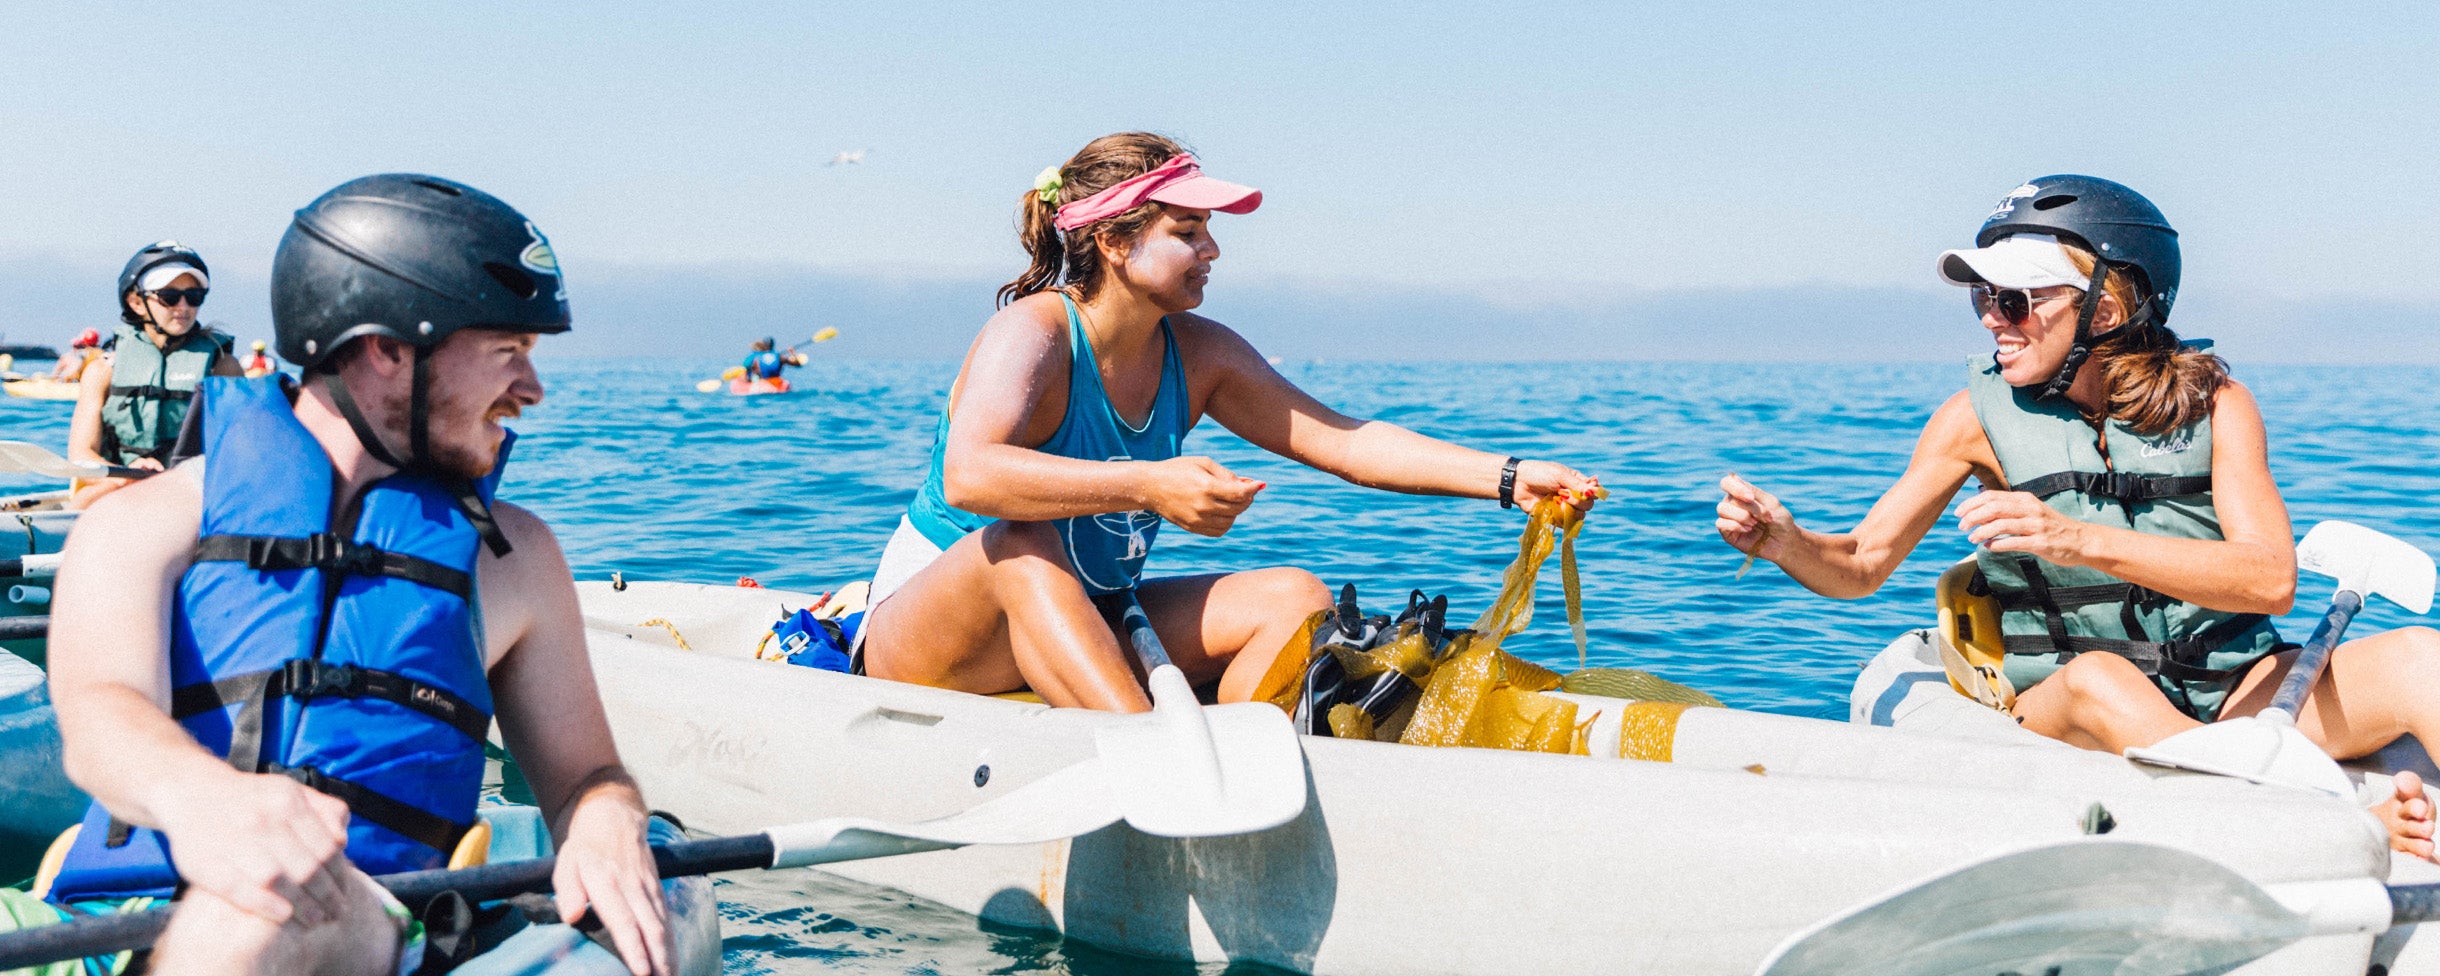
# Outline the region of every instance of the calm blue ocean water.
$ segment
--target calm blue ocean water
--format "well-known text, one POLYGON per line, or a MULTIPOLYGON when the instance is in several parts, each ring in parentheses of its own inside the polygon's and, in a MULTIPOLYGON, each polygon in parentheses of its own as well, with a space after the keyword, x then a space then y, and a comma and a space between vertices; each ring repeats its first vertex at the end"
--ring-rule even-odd
MULTIPOLYGON (((1637 666, 1710 691, 1735 707, 1840 719, 1856 668, 1900 630, 1925 622, 1937 571, 1969 552, 1952 521, 1938 528, 1878 596, 1848 603, 1814 597, 1765 564, 1735 580, 1739 558, 1710 529, 1717 478, 1732 470, 1780 495, 1806 526, 1833 530, 1853 524, 1901 468, 1929 411, 1963 384, 1965 364, 1841 365, 1725 364, 1414 365, 1283 363, 1288 377, 1340 408, 1489 450, 1568 462, 1599 476, 1614 490, 1579 541, 1593 664, 1637 666)), ((727 361, 551 360, 543 367, 551 397, 517 425, 523 437, 503 495, 542 513, 557 529, 579 576, 719 580, 751 575, 769 586, 824 590, 867 574, 920 478, 933 427, 954 363, 826 362, 793 374, 804 394, 736 399, 692 390, 727 361)), ((1488 502, 1402 496, 1356 488, 1268 455, 1207 423, 1188 445, 1271 486, 1226 539, 1166 530, 1151 562, 1154 573, 1294 564, 1360 588, 1369 607, 1401 603, 1410 587, 1450 594, 1454 618, 1469 619, 1486 605, 1514 548, 1519 517, 1488 502)), ((2238 366, 2268 414, 2275 470, 2299 530, 2325 517, 2354 519, 2440 552, 2440 440, 2432 411, 2440 369, 2238 366)), ((724 884, 732 972, 1043 973, 1182 972, 1018 932, 984 930, 971 918, 863 886, 797 874, 724 884)), ((1554 558, 1536 626, 1505 646, 1546 663, 1573 668, 1575 654, 1559 609, 1554 558)), ((0 398, 0 436, 56 445, 65 436, 67 405, 0 398)), ((2301 640, 2330 587, 2308 579, 2286 629, 2301 640)), ((2409 615, 2382 603, 2357 620, 2356 634, 2406 624, 2409 615)))

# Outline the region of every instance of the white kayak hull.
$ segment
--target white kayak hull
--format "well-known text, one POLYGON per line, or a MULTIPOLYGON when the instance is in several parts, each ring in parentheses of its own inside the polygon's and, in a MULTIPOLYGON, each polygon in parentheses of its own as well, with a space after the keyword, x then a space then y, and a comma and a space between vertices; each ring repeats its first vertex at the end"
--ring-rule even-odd
MULTIPOLYGON (((1676 720, 1672 763, 1418 747, 1307 737, 1308 809, 1296 822, 1257 835, 1203 840, 1156 839, 1120 825, 1065 843, 927 853, 827 866, 832 873, 906 892, 1001 923, 1055 930, 1107 948, 1158 958, 1258 962, 1321 974, 1747 973, 1787 936, 1834 913, 1984 855, 2079 837, 2089 808, 2102 803, 2116 823, 2112 838, 2158 842, 2207 856, 2262 884, 2387 876, 2391 863, 2377 822, 2349 803, 2233 781, 2151 769, 2049 743, 1981 741, 1723 709, 1690 709, 1676 720)), ((595 668, 623 757, 653 804, 719 834, 842 814, 913 820, 957 811, 1088 756, 1100 716, 751 660, 755 642, 773 619, 810 601, 804 594, 690 584, 581 584, 595 668)), ((2242 973, 2364 973, 2372 937, 2313 938, 2242 969, 2242 973)), ((1595 717, 1592 741, 1617 743, 1616 700, 1576 697, 1595 717)))

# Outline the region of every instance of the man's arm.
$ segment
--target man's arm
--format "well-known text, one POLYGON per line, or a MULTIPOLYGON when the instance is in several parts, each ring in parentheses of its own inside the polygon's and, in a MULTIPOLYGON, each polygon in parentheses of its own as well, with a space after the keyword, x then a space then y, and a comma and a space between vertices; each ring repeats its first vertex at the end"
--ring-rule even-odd
POLYGON ((56 584, 48 671, 68 775, 121 820, 165 832, 177 853, 179 874, 191 884, 275 923, 294 915, 309 925, 336 916, 344 902, 335 868, 344 862, 346 805, 283 777, 240 773, 204 749, 167 714, 171 604, 200 527, 202 467, 199 463, 108 495, 80 518, 67 543, 56 584))
POLYGON ((573 922, 590 909, 602 922, 632 973, 665 973, 669 965, 666 912, 646 836, 647 807, 619 760, 591 670, 580 610, 564 556, 542 520, 515 506, 498 502, 494 514, 513 547, 510 555, 482 562, 480 588, 494 653, 489 675, 502 735, 556 835, 559 853, 554 882, 563 919, 573 922))

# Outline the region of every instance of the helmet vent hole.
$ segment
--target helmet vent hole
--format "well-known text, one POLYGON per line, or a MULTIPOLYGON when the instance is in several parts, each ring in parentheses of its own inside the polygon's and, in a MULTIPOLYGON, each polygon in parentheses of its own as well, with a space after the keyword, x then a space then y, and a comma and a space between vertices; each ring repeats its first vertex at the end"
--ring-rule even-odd
POLYGON ((519 269, 497 262, 485 262, 482 267, 497 281, 521 299, 531 299, 539 292, 538 287, 531 277, 519 269))
POLYGON ((419 180, 412 181, 418 185, 437 191, 452 197, 458 197, 463 195, 463 191, 458 187, 435 180, 419 180))
POLYGON ((2038 199, 2033 203, 2036 210, 2046 211, 2073 203, 2079 198, 2075 195, 2069 194, 2057 194, 2038 199))

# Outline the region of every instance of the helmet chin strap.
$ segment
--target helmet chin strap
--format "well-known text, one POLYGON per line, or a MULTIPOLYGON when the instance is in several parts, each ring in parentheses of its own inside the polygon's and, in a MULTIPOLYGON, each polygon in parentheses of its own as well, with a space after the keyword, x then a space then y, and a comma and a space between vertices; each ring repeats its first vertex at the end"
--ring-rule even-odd
POLYGON ((2109 277, 2108 263, 2096 261, 2093 276, 2079 306, 2073 343, 2058 373, 2048 381, 2037 395, 2038 399, 2062 398, 2073 384, 2080 369, 2092 351, 2093 338, 2091 325, 2109 277))
POLYGON ((320 373, 322 385, 369 455, 403 473, 426 477, 445 487, 495 556, 505 556, 512 551, 488 505, 477 492, 471 479, 442 469, 430 462, 428 417, 430 380, 429 349, 415 346, 410 396, 409 455, 404 461, 389 450, 373 428, 336 371, 324 371, 320 373))

